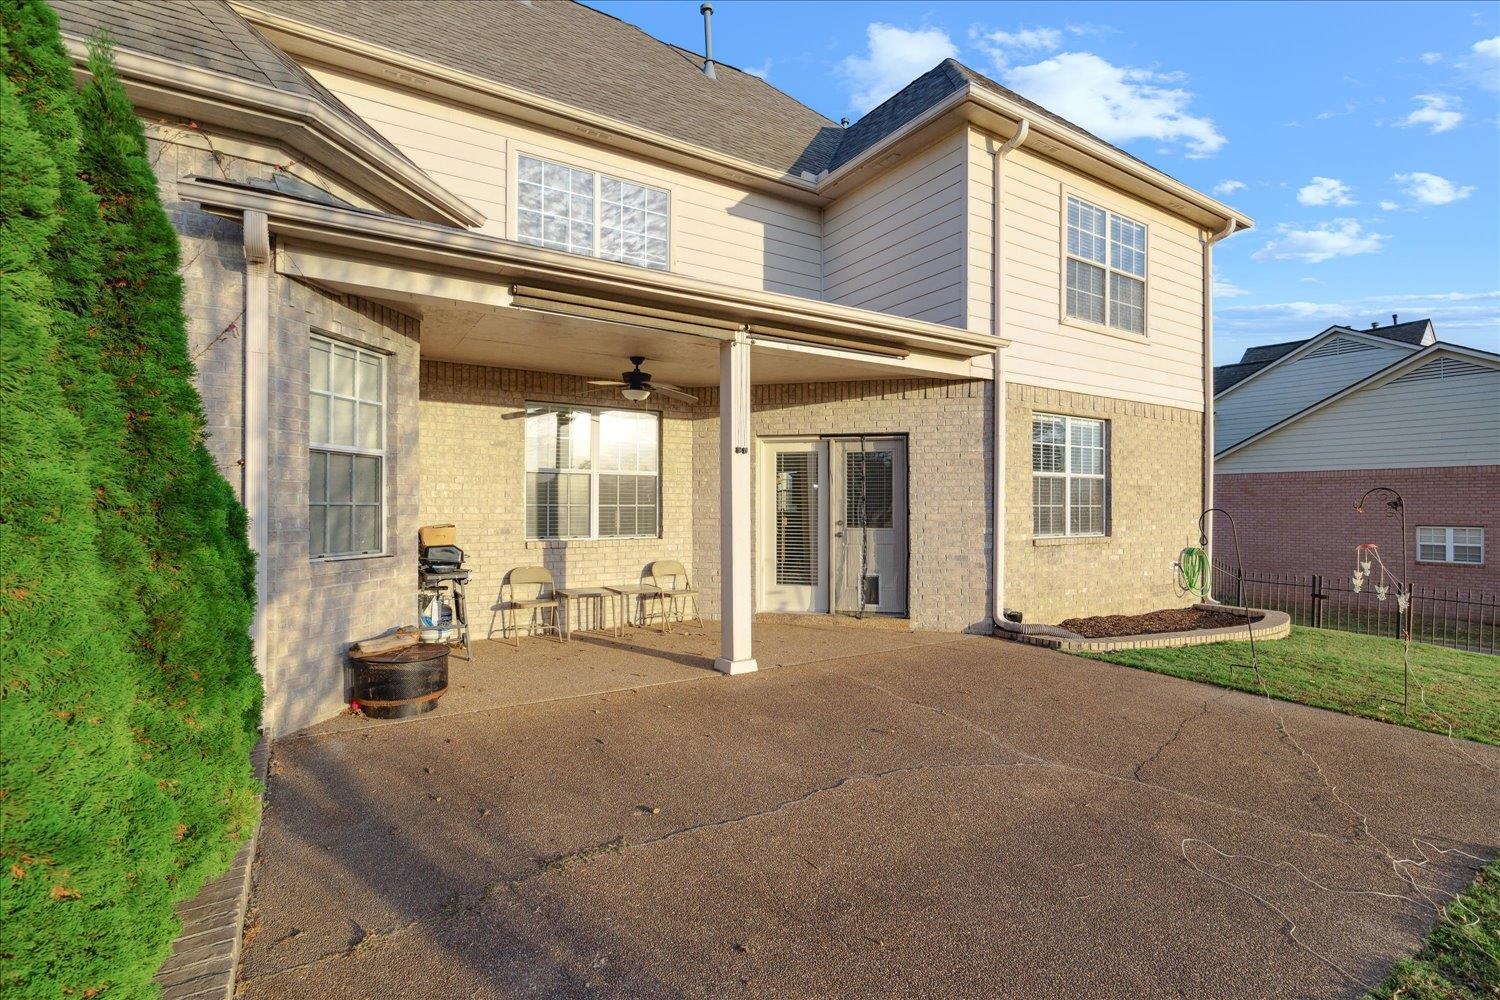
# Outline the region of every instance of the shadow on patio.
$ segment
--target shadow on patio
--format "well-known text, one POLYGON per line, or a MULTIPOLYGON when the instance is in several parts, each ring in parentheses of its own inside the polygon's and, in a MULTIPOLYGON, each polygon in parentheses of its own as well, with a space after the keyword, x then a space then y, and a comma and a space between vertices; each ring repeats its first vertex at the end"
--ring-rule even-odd
MULTIPOLYGON (((519 650, 508 642, 477 639, 473 645, 473 661, 449 657, 449 689, 432 712, 409 719, 379 720, 344 714, 290 737, 333 734, 562 699, 596 695, 718 676, 713 663, 720 650, 719 622, 707 619, 702 629, 675 625, 668 635, 655 628, 628 627, 620 638, 607 631, 574 632, 567 643, 550 636, 523 637, 519 650)), ((925 643, 953 641, 952 634, 909 631, 904 620, 875 618, 862 621, 832 616, 760 615, 753 626, 755 650, 761 670, 864 654, 883 652, 925 643)))

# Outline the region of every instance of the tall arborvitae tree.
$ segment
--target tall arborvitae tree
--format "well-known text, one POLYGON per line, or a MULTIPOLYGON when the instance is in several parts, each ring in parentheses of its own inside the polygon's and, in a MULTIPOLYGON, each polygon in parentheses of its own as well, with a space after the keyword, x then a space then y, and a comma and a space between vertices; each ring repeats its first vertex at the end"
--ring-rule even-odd
POLYGON ((125 484, 137 516, 133 527, 148 551, 151 569, 139 598, 149 625, 145 638, 149 660, 138 723, 148 758, 146 767, 161 777, 180 810, 182 827, 177 852, 181 881, 191 889, 228 863, 240 835, 255 821, 256 801, 249 761, 260 710, 260 679, 254 668, 249 633, 255 598, 253 556, 248 546, 245 513, 204 445, 205 420, 188 349, 177 236, 160 201, 141 123, 117 78, 105 46, 95 44, 90 59, 91 80, 83 89, 80 115, 85 137, 80 161, 103 214, 103 292, 96 326, 102 338, 104 369, 113 377, 128 414, 125 484))
POLYGON ((90 193, 78 182, 76 96, 51 12, 39 3, 0 4, 0 629, 0 986, 4 996, 141 995, 151 992, 150 976, 165 955, 175 924, 169 884, 175 811, 155 780, 142 771, 130 718, 142 663, 129 624, 132 597, 120 570, 130 546, 121 525, 118 463, 97 463, 100 436, 118 446, 124 425, 110 381, 91 373, 78 373, 98 278, 99 216, 90 193))

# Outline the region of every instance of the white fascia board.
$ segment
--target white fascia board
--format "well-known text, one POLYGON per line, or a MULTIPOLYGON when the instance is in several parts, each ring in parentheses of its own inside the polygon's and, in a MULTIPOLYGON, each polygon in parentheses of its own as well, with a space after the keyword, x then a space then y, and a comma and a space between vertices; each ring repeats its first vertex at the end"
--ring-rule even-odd
MULTIPOLYGON (((111 53, 122 83, 138 107, 166 108, 195 120, 231 127, 248 134, 279 138, 358 187, 365 187, 401 211, 436 217, 456 225, 479 227, 486 221, 483 214, 440 185, 419 168, 328 110, 318 100, 119 48, 111 53)), ((88 41, 66 34, 63 41, 80 74, 87 74, 88 41)))

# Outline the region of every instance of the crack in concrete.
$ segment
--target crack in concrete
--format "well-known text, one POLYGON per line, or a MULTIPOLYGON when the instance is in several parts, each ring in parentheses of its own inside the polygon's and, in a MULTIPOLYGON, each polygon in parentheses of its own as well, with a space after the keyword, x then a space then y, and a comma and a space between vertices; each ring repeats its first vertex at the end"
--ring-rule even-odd
POLYGON ((1215 696, 1206 700, 1197 715, 1190 715, 1183 718, 1169 738, 1164 742, 1147 758, 1143 760, 1135 766, 1133 773, 1135 780, 1144 782, 1142 775, 1143 770, 1149 765, 1154 763, 1161 758, 1162 754, 1176 742, 1190 723, 1200 720, 1208 715, 1210 707, 1228 694, 1227 689, 1215 696))

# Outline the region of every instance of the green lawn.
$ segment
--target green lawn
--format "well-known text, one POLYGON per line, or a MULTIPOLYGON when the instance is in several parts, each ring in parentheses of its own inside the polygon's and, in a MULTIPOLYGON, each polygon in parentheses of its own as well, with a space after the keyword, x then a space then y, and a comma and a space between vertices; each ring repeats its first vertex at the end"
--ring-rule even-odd
MULTIPOLYGON (((1288 638, 1255 643, 1265 687, 1273 697, 1432 732, 1447 733, 1451 723, 1453 735, 1500 746, 1500 656, 1465 652, 1417 643, 1412 643, 1410 707, 1402 709, 1402 647, 1398 640, 1296 626, 1288 638)), ((1184 647, 1135 650, 1085 655, 1098 659, 1185 678, 1253 692, 1260 690, 1249 668, 1248 642, 1228 642, 1184 647)))
POLYGON ((1490 865, 1469 889, 1444 907, 1441 918, 1421 951, 1411 959, 1398 963, 1390 978, 1378 989, 1366 995, 1369 1000, 1478 1000, 1500 996, 1500 863, 1490 865))

